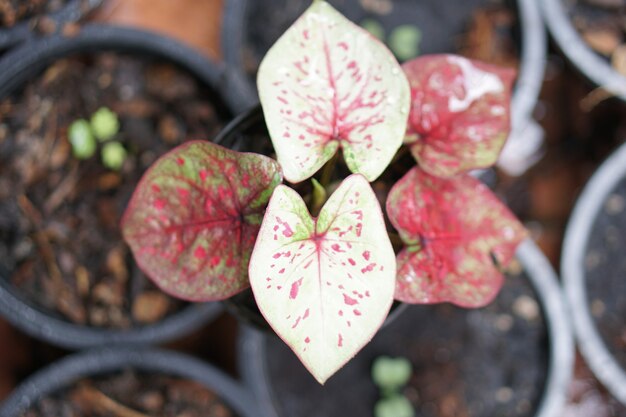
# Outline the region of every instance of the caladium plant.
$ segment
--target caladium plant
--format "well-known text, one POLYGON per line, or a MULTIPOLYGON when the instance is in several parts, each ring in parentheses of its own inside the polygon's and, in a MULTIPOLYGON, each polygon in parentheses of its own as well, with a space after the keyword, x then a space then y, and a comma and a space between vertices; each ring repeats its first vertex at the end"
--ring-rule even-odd
POLYGON ((384 45, 321 0, 316 1, 273 46, 259 68, 258 88, 267 127, 278 161, 258 154, 233 152, 207 141, 183 144, 158 160, 139 183, 122 221, 123 233, 140 267, 163 291, 190 301, 223 300, 251 286, 261 314, 322 384, 371 339, 386 317, 394 298, 409 303, 449 302, 466 307, 479 307, 491 301, 503 283, 501 269, 509 262, 525 233, 523 227, 489 190, 464 172, 494 164, 509 129, 509 105, 513 72, 451 55, 424 56, 400 66, 384 45), (405 246, 395 256, 379 201, 370 184, 385 171, 404 142, 416 159, 406 175, 392 187, 386 202, 387 214, 405 246), (331 172, 339 151, 352 175, 329 184, 317 171, 331 172), (281 183, 283 173, 288 183, 295 184, 317 175, 322 184, 312 178, 314 191, 309 208, 297 190, 281 183), (325 203, 321 199, 336 189, 325 203), (315 218, 309 212, 320 210, 315 218))

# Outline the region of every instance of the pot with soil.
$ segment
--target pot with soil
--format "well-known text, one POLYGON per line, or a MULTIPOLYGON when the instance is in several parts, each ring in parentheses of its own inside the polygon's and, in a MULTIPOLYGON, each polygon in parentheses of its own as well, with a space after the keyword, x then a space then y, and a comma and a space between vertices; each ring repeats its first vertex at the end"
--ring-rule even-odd
POLYGON ((77 348, 114 343, 158 343, 183 335, 216 316, 220 309, 217 303, 192 304, 173 300, 149 283, 124 244, 119 227, 120 217, 137 182, 148 165, 167 150, 189 139, 200 138, 212 139, 242 102, 233 76, 188 48, 162 36, 136 30, 95 25, 86 27, 73 37, 53 36, 13 51, 0 62, 0 185, 0 311, 15 325, 34 336, 65 347, 77 348))
POLYGON ((348 407, 351 415, 372 416, 379 394, 371 377, 372 365, 377 358, 386 356, 406 358, 411 364, 411 376, 401 393, 411 404, 416 416, 432 417, 449 416, 560 416, 573 366, 573 343, 565 307, 560 295, 556 277, 549 263, 533 242, 525 241, 517 251, 518 263, 509 269, 503 289, 493 303, 482 309, 465 310, 449 305, 411 306, 395 321, 378 333, 367 347, 323 386, 316 383, 281 341, 250 328, 246 328, 240 341, 240 360, 244 379, 256 394, 267 416, 329 417, 346 415, 348 407))
POLYGON ((604 162, 585 187, 575 207, 566 231, 562 259, 563 284, 569 305, 580 350, 595 375, 620 402, 626 405, 626 289, 624 283, 623 237, 625 228, 626 176, 626 146, 622 146, 604 162))
POLYGON ((16 390, 0 407, 0 417, 56 417, 64 415, 115 416, 131 416, 135 417, 153 415, 168 417, 187 415, 200 415, 210 417, 257 417, 257 408, 249 392, 236 382, 217 369, 197 359, 183 354, 162 350, 142 348, 138 350, 113 348, 85 352, 64 358, 33 375, 16 390))
POLYGON ((1 0, 0 5, 0 52, 16 44, 37 36, 38 34, 45 35, 64 30, 71 31, 76 28, 66 25, 80 20, 101 4, 103 0, 1 0))
POLYGON ((626 101, 626 3, 622 0, 577 0, 573 1, 557 0, 546 0, 542 2, 544 16, 550 31, 560 48, 577 69, 603 91, 598 98, 606 98, 614 95, 626 101))
MULTIPOLYGON (((390 46, 401 63, 419 55, 439 53, 455 53, 485 62, 515 68, 519 71, 513 99, 512 122, 512 133, 501 159, 500 166, 514 175, 519 175, 535 162, 542 142, 543 132, 533 119, 533 113, 542 84, 545 67, 547 41, 539 7, 534 0, 477 0, 458 2, 402 0, 332 0, 332 4, 350 19, 366 28, 390 46)), ((287 1, 283 0, 228 0, 225 5, 223 32, 223 48, 226 63, 247 73, 250 84, 254 84, 259 62, 271 46, 310 4, 310 0, 287 1)))

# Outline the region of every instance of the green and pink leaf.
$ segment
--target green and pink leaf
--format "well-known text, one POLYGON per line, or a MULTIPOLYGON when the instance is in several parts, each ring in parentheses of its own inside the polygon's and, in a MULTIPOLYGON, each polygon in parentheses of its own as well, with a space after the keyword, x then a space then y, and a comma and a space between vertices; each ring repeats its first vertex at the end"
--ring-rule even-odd
POLYGON ((406 246, 397 257, 398 272, 395 298, 403 302, 424 304, 446 302, 465 307, 478 307, 486 305, 495 297, 502 285, 503 277, 501 271, 511 260, 519 243, 527 236, 527 232, 515 217, 484 184, 467 174, 448 179, 433 176, 416 167, 408 173, 391 189, 387 203, 387 212, 391 222, 398 231, 406 246))
POLYGON ((318 381, 322 383, 358 352, 370 339, 386 318, 393 299, 396 269, 394 252, 386 232, 385 224, 380 206, 367 180, 362 175, 352 175, 343 181, 323 207, 317 219, 311 218, 303 200, 296 192, 285 186, 277 187, 270 201, 250 263, 250 281, 259 308, 274 330, 292 349, 318 381))
POLYGON ((224 299, 248 287, 247 269, 250 256, 263 216, 265 208, 273 190, 282 181, 279 165, 269 158, 260 155, 234 152, 209 142, 193 141, 181 145, 160 158, 144 175, 133 195, 121 223, 124 238, 129 245, 140 268, 164 291, 176 297, 193 301, 208 301, 224 299))
POLYGON ((371 182, 383 172, 402 143, 406 128, 410 98, 409 85, 399 65, 389 50, 367 32, 348 20, 324 1, 314 1, 310 7, 276 43, 269 51, 260 65, 257 83, 266 121, 278 158, 287 180, 296 183, 309 178, 341 148, 347 165, 352 172, 364 175, 371 182))
POLYGON ((510 105, 512 85, 516 71, 470 60, 456 55, 430 55, 414 59, 404 64, 403 68, 411 86, 411 108, 405 142, 409 144, 414 156, 424 170, 434 175, 448 177, 474 169, 489 167, 496 162, 510 131, 510 105))

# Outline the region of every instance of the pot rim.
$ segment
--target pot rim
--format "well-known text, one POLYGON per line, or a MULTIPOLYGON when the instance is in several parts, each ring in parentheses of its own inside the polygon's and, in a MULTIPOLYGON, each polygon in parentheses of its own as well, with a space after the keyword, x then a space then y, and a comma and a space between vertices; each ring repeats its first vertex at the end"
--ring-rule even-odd
POLYGON ((544 19, 552 35, 561 50, 566 56, 577 68, 581 73, 595 84, 612 93, 621 99, 626 101, 626 77, 621 75, 607 62, 590 48, 572 25, 561 0, 538 0, 543 6, 544 19))
MULTIPOLYGON (((539 6, 535 0, 515 0, 521 31, 520 65, 512 102, 511 122, 512 126, 511 139, 508 147, 519 153, 519 149, 525 149, 526 157, 531 160, 535 158, 534 154, 542 141, 539 141, 532 150, 520 143, 528 141, 528 133, 525 129, 530 125, 534 125, 533 114, 542 87, 547 58, 547 36, 539 6)), ((250 0, 226 0, 224 11, 224 22, 222 32, 222 48, 225 62, 232 68, 236 68, 243 75, 243 65, 241 53, 245 41, 244 36, 245 20, 250 0)), ((258 103, 258 97, 253 92, 251 105, 258 103)), ((249 89, 256 92, 256 88, 252 84, 249 89)))
MULTIPOLYGON (((564 407, 574 364, 574 345, 572 331, 567 310, 561 293, 556 274, 546 257, 529 237, 518 247, 516 255, 526 271, 544 313, 549 341, 549 362, 543 394, 534 417, 559 417, 564 407)), ((248 326, 243 328, 238 347, 238 353, 243 381, 254 393, 266 417, 281 417, 275 407, 265 362, 261 358, 265 357, 265 334, 248 326)))
POLYGON ((585 282, 586 277, 584 263, 586 248, 594 223, 609 195, 626 174, 626 143, 607 158, 587 183, 579 197, 567 226, 561 260, 563 283, 563 288, 569 304, 569 313, 572 318, 579 348, 583 356, 595 375, 617 400, 626 405, 626 372, 610 352, 599 333, 590 312, 585 282))
POLYGON ((35 373, 22 383, 0 407, 0 417, 16 417, 35 402, 40 397, 51 394, 66 387, 84 377, 101 375, 131 367, 139 371, 161 373, 197 381, 214 392, 234 411, 241 417, 254 417, 258 415, 253 397, 247 388, 211 365, 189 355, 167 350, 150 348, 133 349, 123 348, 104 348, 73 354, 54 363, 35 373))
MULTIPOLYGON (((44 15, 46 17, 51 19, 55 22, 57 29, 68 23, 78 21, 95 9, 100 6, 103 0, 69 0, 61 9, 53 13, 44 15)), ((32 27, 32 22, 39 17, 33 17, 19 22, 9 28, 4 28, 0 29, 0 50, 6 49, 37 36, 32 27)))
MULTIPOLYGON (((11 51, 0 59, 0 98, 6 96, 59 57, 80 52, 92 52, 96 47, 105 50, 142 52, 169 60, 193 74, 203 83, 209 86, 224 102, 232 115, 243 106, 236 74, 225 70, 225 66, 211 61, 190 48, 164 36, 141 30, 105 25, 85 25, 77 36, 67 38, 59 34, 28 43, 11 51)), ((42 309, 29 302, 4 279, 0 279, 0 312, 13 324, 32 336, 69 349, 75 349, 110 344, 155 344, 175 339, 189 333, 215 318, 223 310, 219 303, 199 303, 193 304, 157 323, 125 330, 101 328, 79 325, 45 314, 42 309)), ((8 272, 0 270, 0 276, 8 272)))

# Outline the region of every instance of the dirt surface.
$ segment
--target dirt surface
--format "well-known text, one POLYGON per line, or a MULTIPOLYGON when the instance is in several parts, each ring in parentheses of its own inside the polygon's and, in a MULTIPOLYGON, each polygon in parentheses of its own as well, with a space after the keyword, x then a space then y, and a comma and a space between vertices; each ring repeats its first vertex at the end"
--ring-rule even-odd
POLYGON ((0 29, 5 28, 9 28, 20 22, 35 16, 51 13, 59 10, 70 0, 0 0, 0 29))
POLYGON ((97 379, 83 380, 63 392, 41 399, 29 410, 23 413, 21 417, 145 417, 151 416, 166 417, 232 417, 236 415, 213 392, 196 382, 162 375, 142 374, 128 370, 121 373, 97 379))
POLYGON ((503 290, 492 304, 483 309, 467 310, 447 305, 425 306, 411 306, 393 322, 377 334, 370 344, 323 386, 318 384, 281 340, 276 337, 268 337, 266 348, 267 369, 280 415, 306 417, 342 417, 347 415, 372 416, 378 390, 371 380, 370 371, 373 360, 381 355, 405 357, 412 362, 413 374, 404 394, 412 402, 418 417, 489 417, 505 415, 511 417, 532 416, 542 392, 548 361, 546 330, 537 300, 524 275, 509 274, 503 290))
POLYGON ((587 244, 585 259, 586 281, 590 309, 598 330, 607 347, 622 367, 626 370, 626 323, 624 319, 626 315, 626 260, 624 256, 624 248, 626 244, 626 179, 623 179, 604 202, 602 210, 594 222, 590 238, 587 244))
MULTIPOLYGON (((510 66, 517 66, 515 35, 515 13, 505 0, 475 0, 459 2, 434 1, 418 2, 411 0, 331 0, 330 3, 352 21, 358 24, 371 20, 378 22, 384 30, 387 42, 394 28, 405 25, 410 26, 420 31, 419 54, 442 53, 460 53, 471 58, 482 59, 493 63, 510 66)), ((252 77, 256 72, 259 63, 265 53, 284 32, 310 4, 310 0, 273 0, 269 1, 250 1, 246 18, 247 28, 244 39, 243 61, 245 70, 252 77)))
POLYGON ((201 86, 193 77, 171 65, 132 56, 105 53, 60 60, 51 65, 44 73, 18 93, 0 103, 0 265, 10 272, 11 282, 32 302, 73 322, 95 326, 123 328, 155 322, 184 305, 166 296, 151 285, 133 261, 131 254, 121 237, 119 221, 138 180, 147 167, 161 154, 188 139, 212 139, 227 118, 224 108, 212 92, 201 86), (72 155, 67 137, 68 126, 76 119, 88 117, 103 105, 111 109, 119 116, 121 128, 115 138, 123 144, 129 155, 119 173, 102 166, 99 149, 91 159, 80 161, 72 155))

